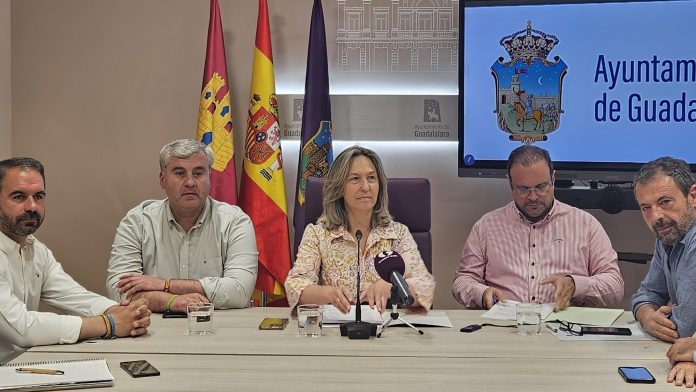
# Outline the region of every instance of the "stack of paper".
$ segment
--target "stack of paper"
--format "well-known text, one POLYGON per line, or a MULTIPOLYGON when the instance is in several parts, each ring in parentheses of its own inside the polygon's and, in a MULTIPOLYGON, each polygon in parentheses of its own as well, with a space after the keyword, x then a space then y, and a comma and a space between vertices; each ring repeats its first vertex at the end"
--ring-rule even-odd
POLYGON ((550 313, 544 320, 545 322, 560 321, 564 321, 569 323, 582 324, 596 326, 610 326, 623 314, 624 310, 620 309, 594 308, 580 307, 570 307, 559 312, 550 313))
MULTIPOLYGON (((510 300, 505 301, 507 302, 497 302, 491 309, 484 313, 481 317, 490 319, 503 320, 516 320, 516 305, 521 302, 510 300)), ((541 317, 543 321, 547 316, 553 312, 554 304, 542 304, 542 310, 541 317)))
POLYGON ((114 379, 104 359, 85 359, 83 360, 74 360, 50 362, 22 363, 10 363, 0 367, 0 391, 27 390, 47 390, 88 388, 112 386, 114 379), (34 372, 19 373, 15 370, 18 368, 30 368, 38 371, 34 372), (59 374, 40 374, 38 369, 53 370, 59 374))
MULTIPOLYGON (((554 303, 542 304, 541 320, 547 322, 558 321, 562 321, 579 324, 597 326, 611 326, 625 310, 620 309, 592 308, 584 307, 570 307, 564 310, 558 312, 554 312, 554 303)), ((500 302, 496 303, 491 309, 484 313, 481 317, 490 319, 505 320, 516 320, 516 305, 520 302, 509 300, 504 303, 500 302)))
MULTIPOLYGON (((427 311, 421 310, 399 309, 399 316, 411 324, 423 326, 434 326, 451 328, 452 324, 444 310, 429 310, 427 311)), ((341 313, 337 308, 332 305, 324 305, 323 316, 323 325, 340 324, 355 321, 355 306, 351 306, 349 313, 345 314, 341 313)), ((385 321, 390 318, 390 311, 389 309, 380 315, 378 311, 369 307, 368 305, 361 305, 361 321, 367 322, 380 325, 385 321)), ((396 325, 403 324, 401 320, 393 320, 389 325, 396 325)))

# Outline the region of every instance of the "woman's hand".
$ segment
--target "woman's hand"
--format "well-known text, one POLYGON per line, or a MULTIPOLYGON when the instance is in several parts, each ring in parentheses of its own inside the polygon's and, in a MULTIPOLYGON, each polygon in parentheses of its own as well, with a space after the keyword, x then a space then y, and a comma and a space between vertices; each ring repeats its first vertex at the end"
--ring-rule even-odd
POLYGON ((390 297, 392 285, 384 280, 380 279, 372 284, 361 298, 361 302, 366 300, 371 308, 374 309, 376 305, 379 314, 383 313, 386 308, 387 301, 390 297))
POLYGON ((351 310, 351 306, 354 302, 352 293, 349 289, 343 286, 324 286, 325 294, 327 303, 331 304, 344 314, 346 314, 351 310))

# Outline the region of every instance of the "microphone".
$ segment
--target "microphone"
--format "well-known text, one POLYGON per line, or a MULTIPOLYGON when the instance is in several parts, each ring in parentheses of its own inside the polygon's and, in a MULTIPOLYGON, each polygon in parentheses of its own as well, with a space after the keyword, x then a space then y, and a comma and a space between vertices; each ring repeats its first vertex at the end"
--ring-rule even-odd
POLYGON ((349 339, 369 339, 370 336, 376 336, 377 325, 361 321, 360 287, 360 241, 362 237, 362 233, 361 230, 357 230, 355 234, 357 241, 357 259, 356 296, 355 322, 344 323, 340 327, 341 336, 348 336, 349 339))
POLYGON ((405 263, 401 255, 395 251, 383 251, 376 256, 374 263, 376 271, 383 280, 391 282, 396 292, 396 299, 400 302, 396 305, 401 305, 408 306, 412 305, 415 301, 403 276, 405 269, 405 263))

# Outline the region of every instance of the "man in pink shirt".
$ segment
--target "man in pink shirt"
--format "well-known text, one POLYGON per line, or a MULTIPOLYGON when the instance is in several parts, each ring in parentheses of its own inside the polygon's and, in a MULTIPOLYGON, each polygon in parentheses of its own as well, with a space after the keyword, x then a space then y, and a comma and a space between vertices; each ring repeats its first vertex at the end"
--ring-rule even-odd
POLYGON ((525 145, 512 151, 509 157, 507 167, 513 202, 486 214, 474 225, 464 247, 459 265, 453 280, 453 297, 469 308, 490 308, 497 302, 509 299, 523 302, 554 303, 557 310, 565 309, 571 304, 581 306, 606 306, 618 303, 623 298, 624 284, 617 263, 617 255, 600 223, 588 213, 554 199, 554 169, 548 152, 538 147, 525 145))

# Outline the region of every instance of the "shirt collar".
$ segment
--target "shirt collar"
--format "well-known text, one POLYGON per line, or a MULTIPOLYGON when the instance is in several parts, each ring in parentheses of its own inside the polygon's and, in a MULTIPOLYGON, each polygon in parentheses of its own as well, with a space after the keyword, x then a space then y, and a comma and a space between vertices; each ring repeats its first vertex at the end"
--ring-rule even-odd
MULTIPOLYGON (((16 242, 2 232, 0 232, 0 251, 8 255, 14 253, 19 253, 21 246, 16 242)), ((27 238, 27 246, 33 246, 35 239, 33 235, 29 235, 27 238)))
MULTIPOLYGON (((210 214, 211 206, 211 200, 210 196, 208 196, 205 203, 204 208, 198 218, 196 224, 191 228, 195 228, 203 224, 208 218, 210 214)), ((165 204, 166 202, 166 217, 171 226, 173 224, 175 225, 180 226, 176 221, 170 206, 169 199, 166 199, 165 204)))

